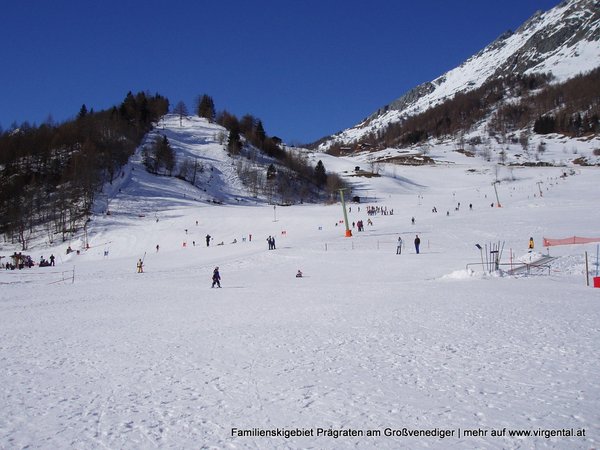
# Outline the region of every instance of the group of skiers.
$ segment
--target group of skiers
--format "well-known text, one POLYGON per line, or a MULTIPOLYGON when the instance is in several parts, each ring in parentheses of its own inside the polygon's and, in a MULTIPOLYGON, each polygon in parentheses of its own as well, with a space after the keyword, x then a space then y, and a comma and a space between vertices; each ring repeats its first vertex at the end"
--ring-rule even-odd
MULTIPOLYGON (((0 267, 1 267, 7 270, 14 270, 18 269, 31 268, 36 265, 31 256, 23 254, 20 252, 14 252, 14 254, 9 256, 12 260, 12 262, 1 263, 0 267)), ((55 266, 55 257, 52 253, 48 260, 41 256, 37 267, 48 267, 55 266)))
POLYGON ((390 208, 389 210, 387 206, 367 206, 366 208, 368 216, 373 216, 378 214, 385 215, 392 215, 394 214, 394 210, 390 208))

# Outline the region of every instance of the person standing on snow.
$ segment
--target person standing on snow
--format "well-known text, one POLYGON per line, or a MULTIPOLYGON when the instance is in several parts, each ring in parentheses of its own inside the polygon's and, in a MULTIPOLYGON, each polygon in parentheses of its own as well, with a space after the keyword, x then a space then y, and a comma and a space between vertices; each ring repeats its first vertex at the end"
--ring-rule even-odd
POLYGON ((218 265, 214 270, 213 272, 212 279, 212 286, 210 287, 214 288, 216 283, 218 288, 221 288, 220 281, 221 277, 220 276, 219 269, 218 265))
POLYGON ((416 253, 419 254, 420 244, 420 239, 418 235, 417 234, 414 241, 416 253))
POLYGON ((401 237, 399 235, 397 243, 397 248, 396 253, 397 255, 401 254, 403 242, 401 237))
POLYGON ((143 273, 143 262, 141 258, 140 258, 137 263, 137 273, 143 273))
POLYGON ((534 248, 534 242, 533 237, 530 237, 529 243, 528 246, 530 253, 534 248))
POLYGON ((206 236, 206 243, 207 247, 208 247, 210 243, 211 237, 208 233, 206 236))

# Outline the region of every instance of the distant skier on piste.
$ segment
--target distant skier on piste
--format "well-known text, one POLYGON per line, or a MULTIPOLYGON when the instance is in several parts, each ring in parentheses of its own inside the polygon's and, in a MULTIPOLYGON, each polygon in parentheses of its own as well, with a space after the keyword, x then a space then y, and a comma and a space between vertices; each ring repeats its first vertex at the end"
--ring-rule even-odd
POLYGON ((221 288, 220 281, 221 277, 220 276, 219 269, 218 265, 214 270, 213 272, 212 281, 212 286, 210 287, 214 288, 216 284, 218 288, 221 288))
POLYGON ((420 239, 418 235, 416 235, 414 242, 416 253, 419 254, 420 248, 420 243, 421 243, 420 239))

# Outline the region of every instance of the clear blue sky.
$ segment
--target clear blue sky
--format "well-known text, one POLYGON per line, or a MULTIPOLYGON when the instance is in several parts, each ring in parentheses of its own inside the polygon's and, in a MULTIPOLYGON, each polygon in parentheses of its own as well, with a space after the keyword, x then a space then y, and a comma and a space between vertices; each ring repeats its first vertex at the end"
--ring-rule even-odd
POLYGON ((184 100, 192 113, 196 96, 205 93, 212 97, 218 110, 225 109, 239 117, 249 112, 262 120, 268 135, 277 135, 289 143, 307 143, 353 125, 418 84, 429 81, 456 66, 509 29, 515 30, 537 10, 547 10, 558 4, 560 0, 430 0, 426 1, 382 0, 365 1, 349 0, 178 0, 171 1, 137 0, 69 1, 17 0, 3 3, 1 12, 0 125, 6 130, 15 122, 43 123, 50 115, 59 123, 75 116, 82 104, 99 111, 120 103, 128 92, 147 91, 168 97, 172 105, 184 100))

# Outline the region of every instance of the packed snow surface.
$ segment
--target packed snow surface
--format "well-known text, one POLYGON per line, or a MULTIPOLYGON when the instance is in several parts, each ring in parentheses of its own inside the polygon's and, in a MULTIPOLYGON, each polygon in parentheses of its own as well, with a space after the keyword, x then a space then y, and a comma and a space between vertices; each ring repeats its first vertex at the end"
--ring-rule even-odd
MULTIPOLYGON (((198 190, 179 180, 148 175, 135 157, 115 190, 105 189, 111 215, 97 214, 87 226, 89 249, 84 250, 84 235, 50 246, 41 239, 28 250, 35 260, 55 254, 57 266, 0 272, 0 448, 416 448, 597 448, 600 444, 600 290, 586 286, 585 251, 589 256, 590 276, 595 275, 596 244, 551 247, 552 264, 528 274, 508 277, 507 272, 527 260, 529 237, 535 238, 535 256, 549 252, 541 247, 542 237, 599 236, 598 168, 515 168, 510 172, 471 158, 445 167, 382 167, 382 177, 351 177, 360 160, 314 155, 329 170, 345 174, 363 201, 346 205, 353 237, 346 237, 341 204, 277 206, 233 198, 241 189, 211 138, 217 128, 198 132, 199 124, 187 125, 188 133, 166 124, 172 145, 213 159, 220 177, 214 192, 198 190), (486 274, 488 251, 498 246, 502 249, 500 271, 486 274), (214 267, 220 267, 222 289, 210 287, 214 267), (230 193, 221 206, 209 201, 218 191, 230 193), (492 181, 498 176, 504 180, 496 185, 502 207, 497 207, 492 181), (358 233, 351 223, 363 220, 366 231, 358 233), (268 250, 267 236, 276 237, 276 250, 268 250), (412 242, 417 234, 422 241, 419 255, 412 242), (144 273, 136 273, 136 261, 144 259, 144 273), (367 206, 381 207, 377 215, 367 215, 367 206), (397 255, 397 237, 404 238, 402 253, 397 255), (66 255, 67 245, 80 252, 66 255)), ((19 249, 4 243, 0 253, 6 256, 19 249)))

